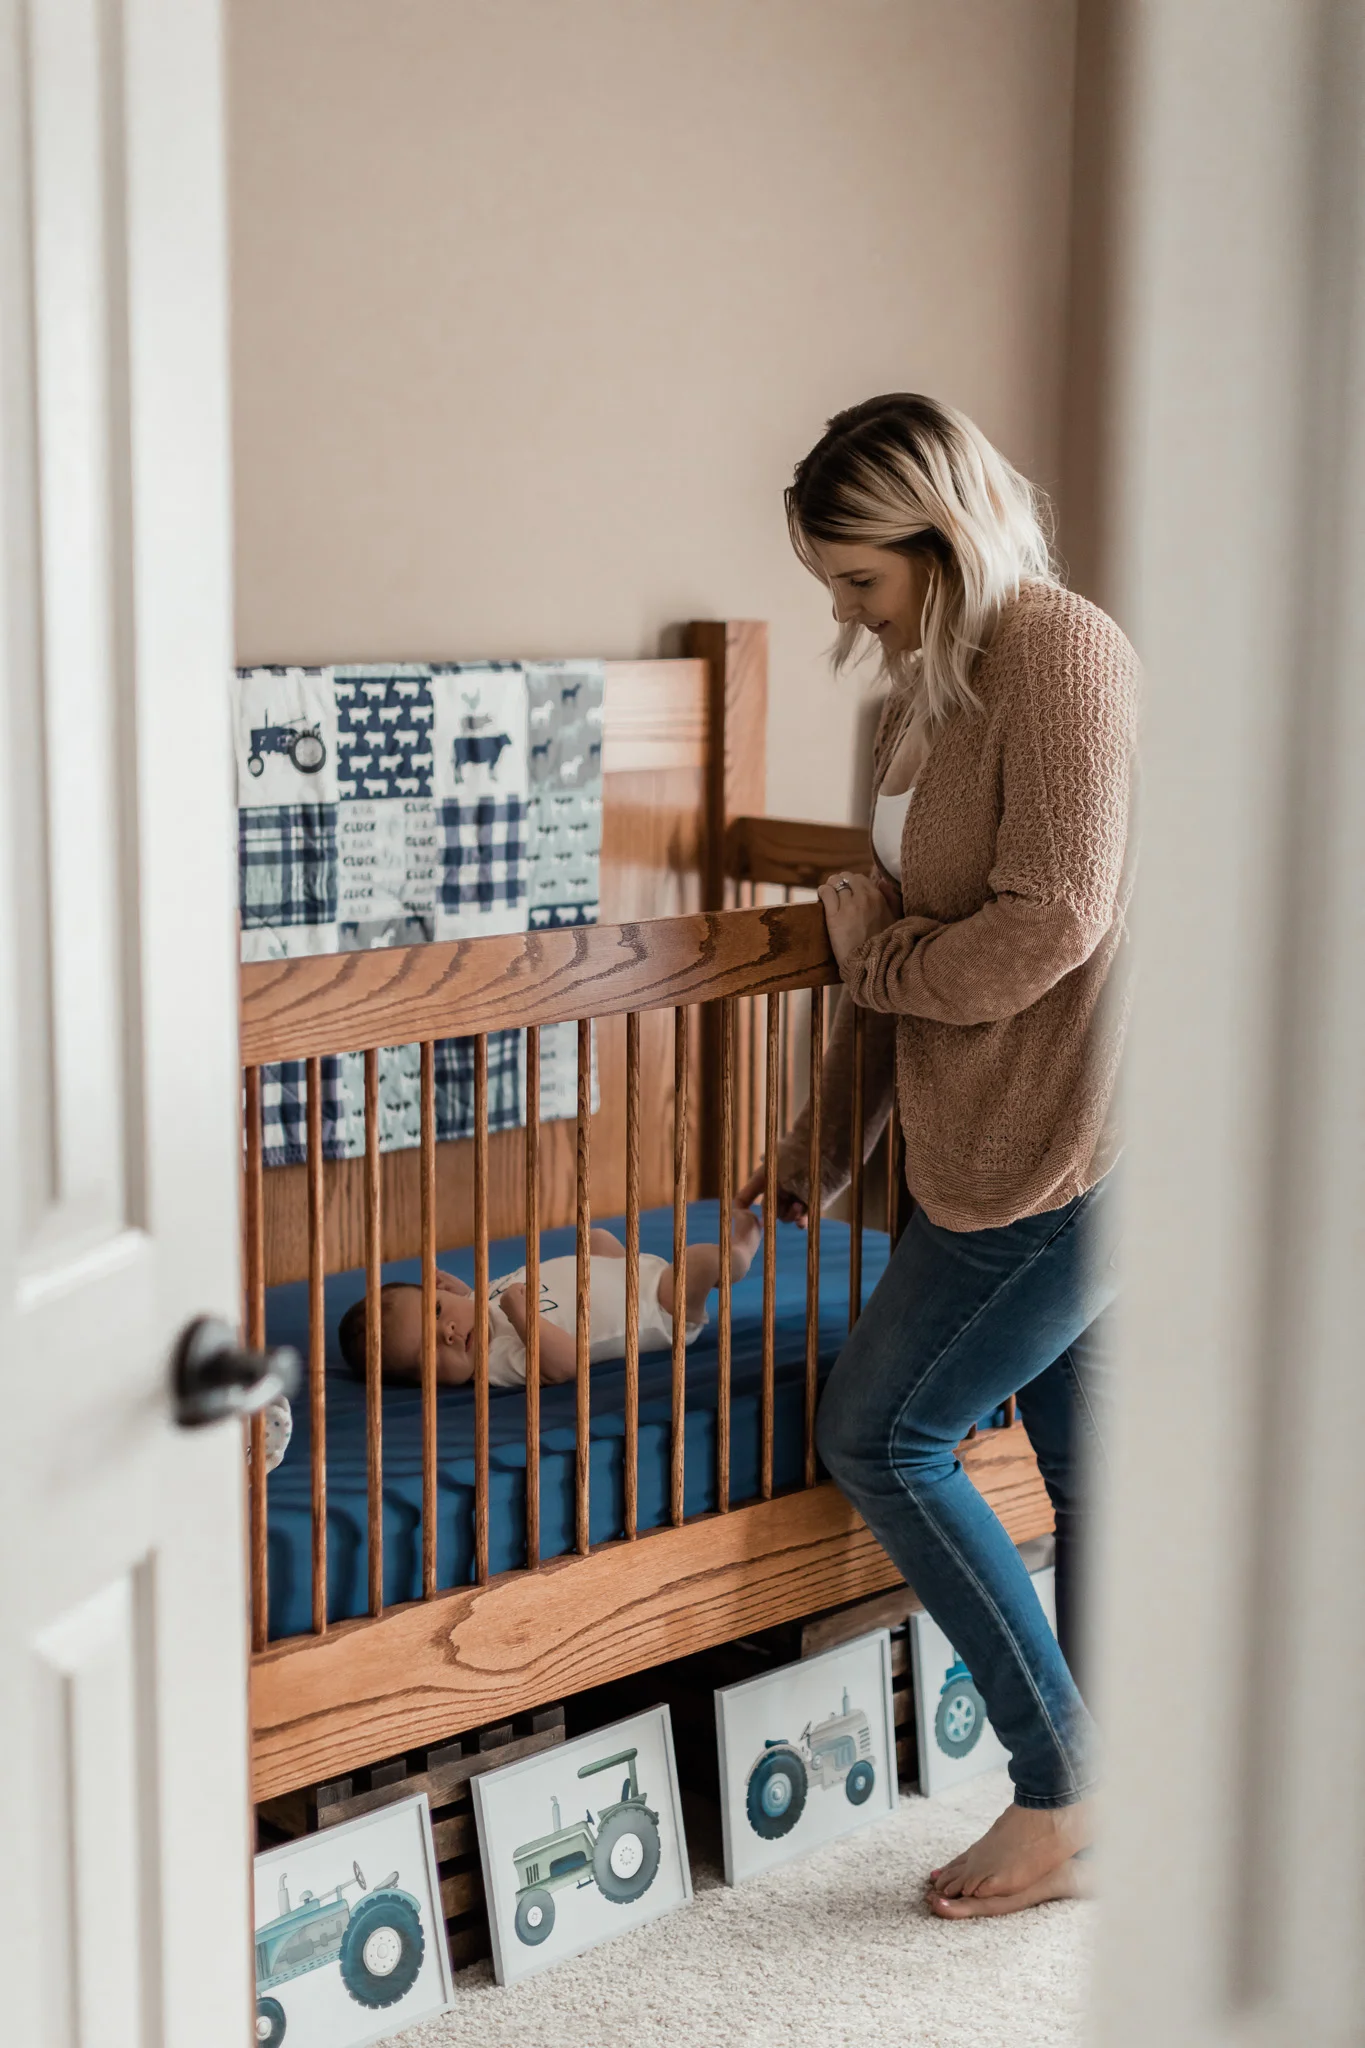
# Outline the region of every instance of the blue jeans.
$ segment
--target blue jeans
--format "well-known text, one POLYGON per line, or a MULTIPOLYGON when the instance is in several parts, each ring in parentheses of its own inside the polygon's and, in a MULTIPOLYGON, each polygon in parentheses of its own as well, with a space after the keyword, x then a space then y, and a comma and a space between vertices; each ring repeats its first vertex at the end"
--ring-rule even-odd
POLYGON ((967 1664, 1009 1758, 1017 1805, 1038 1808, 1062 1807, 1087 1795, 1094 1787, 1094 1729, 1072 1673, 1077 1644, 1079 1547, 1087 1524, 1087 1479, 1103 1455, 1108 1368, 1105 1313, 1116 1296, 1116 1176, 1112 1173, 1086 1194, 1058 1209, 999 1228, 960 1232, 938 1228, 917 1208, 830 1376, 819 1411, 818 1446, 824 1464, 967 1664), (1059 1640, 1054 1638, 1016 1548, 954 1455, 972 1423, 1014 1394, 1055 1509, 1059 1640))

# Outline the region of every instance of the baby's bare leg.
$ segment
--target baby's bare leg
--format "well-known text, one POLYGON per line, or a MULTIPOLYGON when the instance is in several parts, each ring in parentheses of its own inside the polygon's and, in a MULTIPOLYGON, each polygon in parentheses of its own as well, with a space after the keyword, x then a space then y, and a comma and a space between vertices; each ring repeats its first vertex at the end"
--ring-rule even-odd
MULTIPOLYGON (((707 1243, 688 1247, 686 1266, 686 1322, 690 1325, 701 1321, 709 1294, 718 1285, 721 1269, 721 1246, 707 1243)), ((734 1211, 730 1249, 730 1271, 732 1282, 742 1280, 748 1271, 762 1234, 760 1220, 751 1210, 741 1208, 734 1211)), ((659 1294, 660 1307, 670 1316, 674 1314, 675 1286, 674 1268, 670 1265, 660 1277, 659 1294)))
POLYGON ((602 1228, 595 1227, 590 1230, 590 1249, 591 1255, 622 1258, 626 1257, 626 1248, 612 1233, 602 1228))

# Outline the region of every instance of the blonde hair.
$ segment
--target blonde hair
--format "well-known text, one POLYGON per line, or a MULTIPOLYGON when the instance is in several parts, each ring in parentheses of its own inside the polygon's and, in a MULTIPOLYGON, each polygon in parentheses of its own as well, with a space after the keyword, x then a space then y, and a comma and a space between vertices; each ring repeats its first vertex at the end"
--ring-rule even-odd
MULTIPOLYGON (((930 572, 922 616, 922 654, 884 657, 883 670, 894 683, 918 682, 927 723, 934 728, 958 711, 980 708, 970 680, 976 658, 989 642, 1002 607, 1028 578, 1056 585, 1061 579, 1050 545, 1051 512, 1046 496, 1015 470, 965 415, 921 395, 898 393, 872 399, 835 415, 815 448, 799 463, 784 499, 793 546, 806 566, 823 579, 812 541, 861 544, 923 558, 930 572)), ((863 629, 851 622, 841 625, 831 654, 836 671, 853 657, 863 629)))

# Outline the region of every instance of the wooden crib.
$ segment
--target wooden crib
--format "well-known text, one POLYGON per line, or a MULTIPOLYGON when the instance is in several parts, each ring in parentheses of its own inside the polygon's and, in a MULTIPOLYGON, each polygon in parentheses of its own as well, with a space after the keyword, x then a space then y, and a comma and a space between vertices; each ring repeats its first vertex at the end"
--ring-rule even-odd
MULTIPOLYGON (((310 1311, 306 1402, 311 1426, 312 1630, 267 1641, 267 1498, 261 1421, 251 1425, 252 1779, 258 1801, 478 1727, 607 1680, 897 1584, 899 1576, 843 1496, 817 1477, 814 1444, 822 1229, 814 1216, 808 1239, 802 1483, 784 1492, 773 1486, 774 1233, 764 1235, 759 1498, 731 1507, 729 1412, 731 1305, 728 1278, 718 1296, 714 1512, 684 1515, 684 1341, 674 1341, 668 1526, 645 1533, 636 1527, 639 1364, 633 1335, 641 1210, 672 1206, 675 1265, 685 1260, 685 1202, 702 1193, 728 1199, 809 1092, 813 1151, 820 1141, 823 1043, 836 971, 818 904, 797 899, 834 867, 868 859, 864 833, 765 818, 766 629, 750 622, 692 625, 683 658, 606 665, 602 925, 274 963, 242 969, 242 1055, 246 1072, 245 1253, 247 1337, 264 1343, 267 1285, 307 1279, 310 1311), (437 1249, 473 1245, 478 1327, 486 1331, 489 1241, 524 1234, 533 1299, 540 1231, 571 1223, 582 1272, 592 1214, 627 1217, 628 1331, 625 1368, 624 1521, 619 1539, 590 1544, 588 1331, 580 1300, 575 1408, 574 1554, 540 1561, 540 1392, 532 1356, 525 1399, 525 1567, 494 1574, 489 1565, 489 1398, 485 1339, 480 1342, 473 1393, 475 1491, 473 1583, 438 1586, 435 1340, 430 1312, 422 1379, 421 1599, 384 1606, 383 1426, 376 1316, 365 1363, 369 1613, 329 1623, 324 1277, 362 1265, 372 1291, 386 1259, 419 1256, 430 1311, 437 1249), (308 1165, 262 1171, 260 1067, 279 1058, 308 1061, 308 1165), (365 1052, 367 1150, 362 1160, 323 1162, 319 1061, 339 1051, 365 1052), (421 1042, 421 1150, 379 1154, 377 1047, 421 1042), (455 1036, 475 1038, 475 1137, 435 1143, 433 1042, 455 1036), (487 1034, 527 1031, 526 1129, 488 1134, 487 1034), (540 1027, 578 1023, 578 1117, 541 1125, 537 1112, 540 1027), (591 1109, 594 1026, 601 1106, 591 1109)), ((963 1463, 1018 1543, 1051 1529, 1051 1509, 1021 1427, 1012 1420, 963 1446, 963 1463)), ((865 1189, 860 1170, 850 1192, 850 1313, 861 1303, 865 1189)), ((895 1235, 899 1178, 892 1130, 884 1223, 895 1235)), ((850 1112, 862 1128, 861 1071, 850 1112)))

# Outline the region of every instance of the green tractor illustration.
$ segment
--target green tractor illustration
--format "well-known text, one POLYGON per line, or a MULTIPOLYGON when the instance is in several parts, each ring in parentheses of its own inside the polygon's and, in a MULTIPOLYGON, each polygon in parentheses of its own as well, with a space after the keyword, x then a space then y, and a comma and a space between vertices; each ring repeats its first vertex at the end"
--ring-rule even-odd
POLYGON ((623 1765, 628 1769, 619 1800, 600 1809, 595 1822, 589 1810, 583 1820, 563 1825, 558 1798, 551 1799, 553 1831, 514 1850, 518 1887, 514 1927, 521 1942, 537 1946, 549 1936, 555 1923, 554 1892, 571 1884, 578 1890, 594 1883, 605 1898, 616 1904, 629 1904, 645 1894, 658 1871, 661 1851, 658 1815, 650 1809, 638 1786, 635 1764, 638 1751, 632 1748, 579 1768, 580 1780, 623 1765))
POLYGON ((812 1726, 808 1723, 796 1742, 770 1738, 751 1769, 746 1786, 745 1810, 751 1828, 764 1840, 777 1840, 791 1832, 804 1809, 811 1782, 824 1791, 842 1785, 849 1802, 858 1807, 869 1799, 875 1782, 870 1723, 862 1709, 850 1709, 848 1690, 844 1688, 841 1711, 812 1726))
POLYGON ((425 1944, 417 1898, 397 1887, 396 1869, 371 1891, 358 1863, 353 1862, 354 1876, 320 1896, 309 1890, 301 1892, 297 1905, 291 1905, 285 1874, 279 1878, 279 1916, 255 1931, 257 2009, 255 2039, 259 2048, 277 2048, 286 2035, 286 2013, 278 1998, 266 1995, 293 1978, 338 1961, 344 1986, 358 2004, 376 2010, 396 2004, 413 1987, 423 1964, 425 1944), (352 1906, 343 1895, 354 1884, 365 1896, 352 1906))

